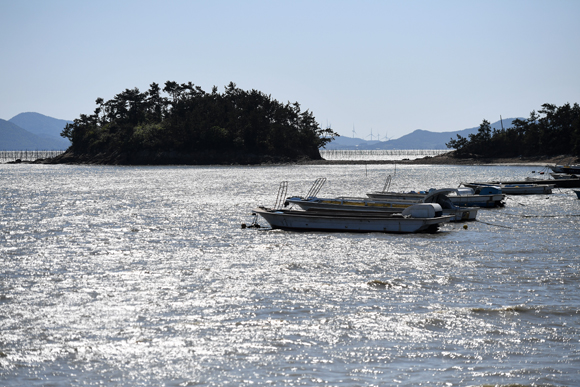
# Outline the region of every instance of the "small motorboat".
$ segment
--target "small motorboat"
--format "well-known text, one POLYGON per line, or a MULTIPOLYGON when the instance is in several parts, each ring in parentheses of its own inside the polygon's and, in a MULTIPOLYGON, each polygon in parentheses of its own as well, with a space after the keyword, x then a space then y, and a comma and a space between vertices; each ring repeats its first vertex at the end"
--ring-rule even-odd
POLYGON ((505 185, 520 185, 524 184, 547 185, 552 185, 556 188, 580 188, 580 179, 576 175, 562 174, 549 174, 554 178, 533 178, 527 177, 521 180, 499 181, 490 181, 485 183, 487 184, 496 186, 505 185))
MULTIPOLYGON (((476 191, 471 188, 465 187, 459 187, 453 191, 447 192, 446 195, 453 204, 458 207, 473 207, 490 208, 503 207, 505 196, 499 188, 493 187, 480 188, 476 191)), ((390 192, 389 190, 392 179, 391 175, 388 174, 382 191, 376 191, 371 193, 367 193, 367 196, 375 200, 385 201, 396 200, 414 201, 419 202, 423 201, 429 193, 435 191, 434 187, 427 191, 421 191, 417 192, 413 191, 405 193, 390 192)))
MULTIPOLYGON (((481 187, 477 190, 467 187, 461 187, 449 192, 446 195, 455 206, 462 207, 475 207, 488 208, 503 207, 505 196, 498 187, 481 187)), ((407 200, 414 200, 418 202, 424 200, 428 194, 436 189, 425 191, 404 193, 388 192, 378 192, 368 193, 367 196, 375 200, 387 201, 396 199, 407 200)))
POLYGON ((499 188, 503 194, 510 195, 522 195, 545 194, 552 194, 552 189, 556 186, 553 184, 536 184, 530 183, 528 184, 524 183, 510 184, 502 183, 498 184, 492 183, 468 183, 464 186, 476 189, 478 188, 491 186, 499 188))
POLYGON ((557 180, 572 179, 579 179, 579 176, 575 174, 556 173, 550 173, 550 174, 553 178, 557 180))
POLYGON ((430 191, 427 195, 423 195, 409 199, 402 198, 386 199, 380 199, 349 197, 323 198, 315 197, 290 197, 286 199, 285 205, 292 204, 297 205, 304 210, 335 210, 365 212, 379 212, 398 213, 402 212, 407 208, 418 203, 436 203, 442 206, 443 215, 449 215, 453 216, 452 221, 460 221, 475 220, 477 215, 478 209, 473 207, 467 208, 454 205, 447 195, 458 190, 453 188, 430 191))
POLYGON ((580 165, 555 165, 557 166, 552 166, 550 167, 554 173, 571 174, 580 174, 580 165))
POLYGON ((437 232, 440 225, 451 221, 452 216, 443 216, 441 205, 433 203, 418 203, 405 209, 400 213, 347 211, 335 210, 310 210, 270 209, 263 207, 255 208, 253 212, 266 220, 273 229, 304 231, 328 231, 402 233, 437 232))

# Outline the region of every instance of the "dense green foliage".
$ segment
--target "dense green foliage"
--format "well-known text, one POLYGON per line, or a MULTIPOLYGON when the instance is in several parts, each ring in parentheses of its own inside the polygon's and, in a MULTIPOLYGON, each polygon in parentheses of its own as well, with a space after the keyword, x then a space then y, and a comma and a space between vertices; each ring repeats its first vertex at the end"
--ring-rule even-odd
POLYGON ((146 93, 142 93, 137 89, 128 89, 106 102, 99 98, 96 102, 98 106, 93 115, 82 115, 66 126, 61 135, 72 142, 71 151, 77 154, 91 155, 119 153, 127 155, 129 162, 141 162, 136 155, 170 154, 190 155, 192 160, 215 160, 217 155, 230 161, 241 155, 273 156, 275 160, 294 160, 300 157, 320 158, 319 149, 338 135, 329 128, 321 129, 310 111, 301 112, 299 103, 282 104, 261 92, 255 90, 243 91, 230 82, 223 94, 218 93, 215 86, 209 94, 191 83, 183 84, 167 81, 163 90, 154 82, 146 93), (206 155, 214 155, 210 159, 206 155))
POLYGON ((517 119, 513 121, 513 127, 499 130, 491 129, 489 121, 483 120, 477 133, 471 134, 466 138, 459 135, 448 143, 446 147, 456 149, 456 157, 467 157, 474 156, 483 157, 554 156, 568 154, 580 157, 580 106, 576 103, 572 106, 566 104, 560 107, 550 104, 544 104, 539 112, 532 111, 528 119, 517 119))

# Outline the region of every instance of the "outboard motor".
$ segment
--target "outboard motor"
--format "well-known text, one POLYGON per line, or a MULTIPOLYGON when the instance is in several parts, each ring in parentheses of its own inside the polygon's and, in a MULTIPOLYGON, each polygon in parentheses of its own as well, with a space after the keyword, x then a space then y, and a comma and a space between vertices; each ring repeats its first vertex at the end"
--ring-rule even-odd
POLYGON ((442 216, 442 208, 440 204, 434 203, 419 203, 406 208, 402 213, 403 216, 409 216, 415 218, 429 218, 438 217, 442 216))
POLYGON ((446 195, 440 194, 441 195, 437 195, 436 202, 438 204, 440 204, 443 209, 453 209, 456 207, 452 202, 446 195))

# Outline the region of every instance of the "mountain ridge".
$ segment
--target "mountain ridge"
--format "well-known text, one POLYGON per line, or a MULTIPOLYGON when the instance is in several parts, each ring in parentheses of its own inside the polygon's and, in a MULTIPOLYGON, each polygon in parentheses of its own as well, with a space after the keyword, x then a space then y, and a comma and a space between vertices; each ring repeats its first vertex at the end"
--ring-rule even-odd
MULTIPOLYGON (((34 112, 25 112, 17 115, 7 121, 0 118, 0 150, 65 150, 70 146, 70 142, 59 135, 67 124, 73 121, 58 119, 34 112)), ((325 146, 321 150, 386 150, 409 149, 447 149, 445 144, 458 135, 466 138, 473 133, 477 133, 479 126, 456 131, 444 132, 433 132, 422 129, 418 129, 397 139, 386 141, 369 141, 364 139, 341 136, 325 146)), ((491 124, 492 129, 510 128, 515 118, 508 118, 491 124)))
POLYGON ((57 142, 50 138, 44 138, 31 133, 15 124, 0 118, 0 150, 14 151, 27 150, 64 150, 69 146, 63 146, 61 142, 57 142))
MULTIPOLYGON (((477 133, 480 126, 456 131, 444 132, 433 132, 426 130, 418 129, 395 140, 383 141, 369 141, 358 138, 346 137, 343 136, 335 138, 335 140, 325 146, 322 150, 380 150, 415 149, 447 149, 446 143, 452 139, 456 139, 458 135, 466 138, 471 134, 477 133)), ((492 129, 511 128, 513 121, 517 118, 507 118, 491 124, 492 129)))
POLYGON ((70 145, 70 141, 61 137, 60 134, 66 125, 72 121, 58 119, 32 112, 21 113, 7 121, 0 118, 0 150, 66 150, 70 145))

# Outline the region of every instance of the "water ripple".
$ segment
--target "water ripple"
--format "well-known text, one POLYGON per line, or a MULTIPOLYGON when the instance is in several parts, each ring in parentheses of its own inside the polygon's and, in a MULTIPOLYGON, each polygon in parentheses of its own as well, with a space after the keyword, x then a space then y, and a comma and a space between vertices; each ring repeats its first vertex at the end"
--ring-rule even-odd
MULTIPOLYGON (((273 205, 279 180, 288 180, 293 194, 303 194, 318 176, 329 178, 323 195, 359 196, 382 187, 385 175, 393 172, 389 166, 125 167, 2 165, 0 206, 3 215, 0 221, 0 379, 3 385, 224 385, 402 385, 575 385, 580 357, 580 301, 577 250, 580 202, 565 192, 536 197, 520 197, 509 200, 506 208, 480 211, 480 222, 446 226, 436 235, 297 233, 263 229, 241 229, 241 223, 251 223, 251 209, 260 204, 273 205)), ((520 177, 529 171, 524 167, 398 166, 393 190, 456 186, 461 181, 520 177)))

